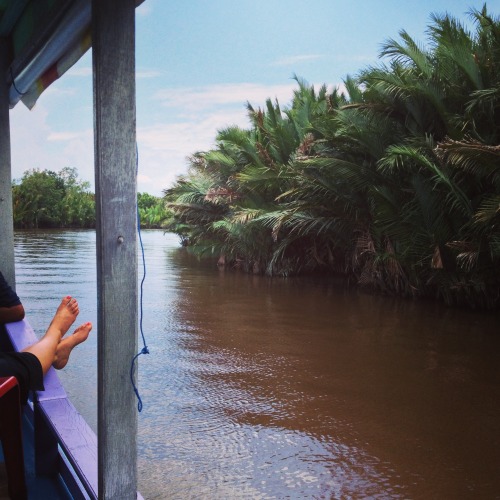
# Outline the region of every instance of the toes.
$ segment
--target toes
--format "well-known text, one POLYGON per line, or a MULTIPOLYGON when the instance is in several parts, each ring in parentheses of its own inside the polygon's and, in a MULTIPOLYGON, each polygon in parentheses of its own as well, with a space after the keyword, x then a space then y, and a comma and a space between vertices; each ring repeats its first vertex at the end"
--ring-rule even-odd
POLYGON ((68 308, 74 313, 78 313, 79 311, 79 306, 77 300, 73 298, 71 298, 67 305, 68 308))

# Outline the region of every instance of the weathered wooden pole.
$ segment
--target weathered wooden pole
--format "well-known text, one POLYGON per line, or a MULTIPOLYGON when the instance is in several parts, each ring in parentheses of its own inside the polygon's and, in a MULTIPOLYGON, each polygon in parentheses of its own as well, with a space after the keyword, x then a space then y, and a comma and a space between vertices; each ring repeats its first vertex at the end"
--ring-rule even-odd
POLYGON ((0 270, 9 284, 14 288, 15 284, 14 241, 13 222, 11 162, 10 128, 9 111, 9 102, 7 82, 6 74, 9 66, 8 49, 7 39, 0 37, 0 152, 0 251, 1 261, 0 270))
POLYGON ((137 416, 136 401, 129 377, 132 358, 137 351, 137 315, 138 311, 136 187, 136 117, 135 92, 135 0, 92 0, 92 20, 94 107, 95 162, 97 234, 98 343, 98 437, 99 499, 135 499, 137 494, 136 449, 137 416))

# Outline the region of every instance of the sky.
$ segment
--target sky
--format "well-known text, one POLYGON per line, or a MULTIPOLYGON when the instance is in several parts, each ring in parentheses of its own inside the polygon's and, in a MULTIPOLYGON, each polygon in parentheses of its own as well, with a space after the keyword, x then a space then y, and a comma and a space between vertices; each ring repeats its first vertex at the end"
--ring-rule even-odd
MULTIPOLYGON (((361 69, 381 64, 379 54, 382 43, 388 39, 397 39, 403 29, 424 46, 428 43, 426 30, 431 22, 431 14, 449 14, 471 27, 468 10, 483 8, 483 0, 224 0, 146 0, 136 10, 136 96, 138 159, 138 191, 161 196, 164 189, 171 187, 177 177, 187 172, 188 157, 198 151, 205 151, 213 147, 217 131, 232 125, 249 127, 246 106, 247 100, 255 107, 263 107, 267 98, 277 99, 282 107, 287 107, 296 88, 295 75, 316 86, 341 87, 346 75, 355 76, 361 69)), ((11 112, 12 177, 19 180, 25 171, 35 169, 59 171, 65 167, 77 168, 79 179, 90 182, 90 189, 94 191, 92 55, 90 50, 77 64, 45 91, 31 112, 20 102, 11 112)), ((500 17, 500 0, 486 1, 490 14, 500 17)))

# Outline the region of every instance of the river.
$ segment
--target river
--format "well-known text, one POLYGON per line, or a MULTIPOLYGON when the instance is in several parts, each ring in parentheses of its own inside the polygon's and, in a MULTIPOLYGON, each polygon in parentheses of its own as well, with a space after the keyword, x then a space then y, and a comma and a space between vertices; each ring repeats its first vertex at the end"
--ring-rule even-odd
MULTIPOLYGON (((456 310, 434 303, 407 301, 336 289, 323 278, 272 279, 219 269, 211 263, 199 262, 179 246, 176 236, 157 231, 142 231, 147 269, 143 300, 144 310, 143 328, 150 354, 139 357, 139 388, 144 407, 139 416, 138 443, 139 490, 146 499, 279 499, 327 499, 388 498, 423 499, 500 498, 500 331, 498 314, 456 310)), ((43 333, 62 295, 70 294, 80 299, 80 322, 91 320, 95 326, 88 341, 73 352, 71 361, 59 376, 76 407, 96 431, 96 383, 97 320, 94 231, 15 232, 17 290, 28 312, 28 319, 39 336, 43 333)))

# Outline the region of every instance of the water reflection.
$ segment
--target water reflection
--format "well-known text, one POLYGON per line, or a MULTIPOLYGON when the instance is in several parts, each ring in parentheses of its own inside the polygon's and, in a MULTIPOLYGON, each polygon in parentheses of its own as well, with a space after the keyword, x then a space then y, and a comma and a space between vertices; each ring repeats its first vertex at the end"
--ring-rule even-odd
MULTIPOLYGON (((408 302, 336 290, 325 281, 301 279, 275 280, 218 270, 215 266, 201 263, 179 248, 175 237, 157 231, 143 233, 148 269, 144 299, 144 327, 151 355, 140 357, 140 389, 145 408, 139 417, 139 472, 141 493, 147 498, 441 498, 496 497, 499 485, 500 390, 498 316, 451 310, 434 304, 408 302)), ((16 233, 18 290, 29 311, 30 322, 41 333, 61 295, 69 293, 80 298, 83 320, 95 321, 95 232, 55 231, 46 233, 16 233)), ((64 385, 79 409, 95 429, 95 336, 74 354, 74 363, 63 372, 64 385)))

